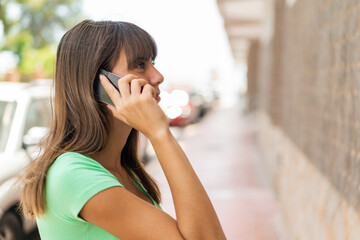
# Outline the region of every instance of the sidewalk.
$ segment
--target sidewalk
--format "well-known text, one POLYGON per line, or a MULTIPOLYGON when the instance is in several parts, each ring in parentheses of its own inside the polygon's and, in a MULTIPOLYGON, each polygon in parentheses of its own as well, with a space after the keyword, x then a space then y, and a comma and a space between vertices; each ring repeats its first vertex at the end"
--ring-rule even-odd
MULTIPOLYGON (((275 197, 271 189, 263 162, 259 158, 256 137, 256 125, 250 116, 244 116, 241 112, 241 108, 237 107, 227 108, 218 107, 208 114, 201 122, 182 129, 172 129, 175 136, 184 150, 208 193, 217 213, 228 240, 286 240, 279 208, 275 197)), ((150 174, 158 181, 162 194, 163 201, 161 205, 166 212, 175 217, 175 213, 169 188, 164 175, 154 155, 146 167, 150 174)))

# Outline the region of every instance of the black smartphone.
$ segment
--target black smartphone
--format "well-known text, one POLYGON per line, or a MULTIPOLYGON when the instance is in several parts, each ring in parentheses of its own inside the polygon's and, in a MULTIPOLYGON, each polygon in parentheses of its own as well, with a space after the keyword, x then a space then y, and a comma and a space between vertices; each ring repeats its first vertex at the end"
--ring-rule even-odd
POLYGON ((114 105, 107 93, 103 87, 101 83, 99 78, 99 74, 103 74, 115 88, 119 91, 118 86, 118 81, 121 77, 117 75, 103 69, 100 69, 97 75, 94 88, 95 93, 95 97, 97 101, 101 101, 109 104, 114 105))

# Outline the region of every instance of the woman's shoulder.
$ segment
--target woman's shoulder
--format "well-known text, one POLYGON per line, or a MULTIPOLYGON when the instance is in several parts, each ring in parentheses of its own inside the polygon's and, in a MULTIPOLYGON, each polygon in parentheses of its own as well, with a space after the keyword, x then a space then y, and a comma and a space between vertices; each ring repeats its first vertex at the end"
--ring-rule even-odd
POLYGON ((79 221, 78 214, 86 202, 93 196, 104 189, 117 186, 122 187, 122 186, 113 175, 109 172, 99 163, 86 155, 74 152, 68 152, 62 154, 57 158, 49 169, 46 178, 46 199, 47 209, 50 210, 62 218, 79 221))
POLYGON ((46 178, 46 190, 50 193, 56 193, 69 191, 72 188, 74 193, 79 192, 91 186, 91 187, 104 185, 105 186, 109 185, 113 186, 114 185, 121 186, 117 179, 106 169, 99 163, 95 160, 86 155, 75 152, 66 152, 57 157, 49 169, 46 178))
POLYGON ((62 167, 68 168, 84 166, 94 166, 98 167, 103 168, 102 165, 95 160, 91 158, 87 155, 76 152, 65 152, 57 157, 53 163, 51 167, 52 168, 64 168, 62 167))
POLYGON ((103 167, 100 163, 95 160, 84 154, 79 153, 75 152, 67 152, 58 156, 48 170, 47 179, 73 179, 74 177, 78 179, 81 176, 88 177, 92 177, 96 175, 108 176, 113 177, 110 172, 103 167))
POLYGON ((60 154, 56 159, 56 160, 65 159, 65 161, 68 160, 83 160, 87 161, 91 160, 97 162, 88 156, 89 155, 79 153, 77 152, 67 152, 60 154))

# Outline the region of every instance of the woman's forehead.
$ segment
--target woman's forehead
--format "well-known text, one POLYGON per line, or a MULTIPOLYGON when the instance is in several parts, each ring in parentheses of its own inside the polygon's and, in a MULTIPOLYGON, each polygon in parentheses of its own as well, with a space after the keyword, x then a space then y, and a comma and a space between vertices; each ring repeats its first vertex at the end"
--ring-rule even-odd
POLYGON ((129 68, 136 64, 140 63, 141 62, 153 61, 154 59, 151 57, 145 56, 141 56, 127 55, 125 51, 121 51, 120 54, 120 55, 116 63, 116 65, 125 65, 129 68))
POLYGON ((127 53, 126 51, 122 51, 122 54, 120 54, 120 57, 122 57, 127 60, 128 65, 130 66, 134 64, 136 64, 140 62, 145 62, 151 60, 151 61, 155 59, 156 56, 153 56, 153 54, 146 53, 140 54, 143 52, 133 52, 127 53))

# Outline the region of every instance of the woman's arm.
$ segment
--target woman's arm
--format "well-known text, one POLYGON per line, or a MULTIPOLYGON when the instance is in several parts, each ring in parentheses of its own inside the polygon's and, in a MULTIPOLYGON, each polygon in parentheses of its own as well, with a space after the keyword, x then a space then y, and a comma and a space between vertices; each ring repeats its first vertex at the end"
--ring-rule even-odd
POLYGON ((127 75, 119 80, 120 95, 114 87, 101 76, 101 82, 116 106, 108 106, 114 116, 145 134, 152 144, 169 184, 172 193, 177 217, 177 222, 167 214, 132 194, 123 188, 116 187, 105 190, 97 194, 88 201, 80 212, 80 217, 102 228, 123 240, 130 239, 204 239, 208 240, 215 239, 226 239, 213 207, 204 189, 185 154, 169 130, 168 121, 165 115, 154 99, 154 90, 144 79, 138 79, 133 75, 127 75))
POLYGON ((182 235, 185 239, 226 239, 214 209, 207 194, 198 178, 185 154, 169 130, 164 132, 160 132, 155 136, 149 138, 155 150, 160 163, 168 181, 172 194, 176 212, 177 220, 177 225, 182 235))

